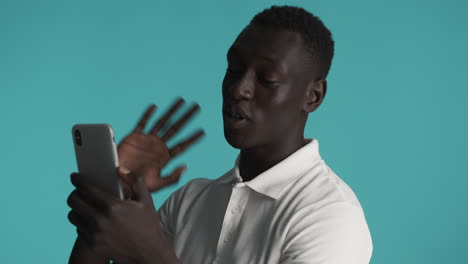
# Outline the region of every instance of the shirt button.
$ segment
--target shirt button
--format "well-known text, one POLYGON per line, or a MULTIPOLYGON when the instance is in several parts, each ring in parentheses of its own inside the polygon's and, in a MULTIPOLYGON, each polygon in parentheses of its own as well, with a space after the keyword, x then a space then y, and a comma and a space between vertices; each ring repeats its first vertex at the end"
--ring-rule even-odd
POLYGON ((224 239, 225 242, 228 242, 229 241, 229 237, 227 235, 224 239))
POLYGON ((237 214, 239 212, 239 208, 237 207, 235 207, 231 210, 233 214, 237 214))

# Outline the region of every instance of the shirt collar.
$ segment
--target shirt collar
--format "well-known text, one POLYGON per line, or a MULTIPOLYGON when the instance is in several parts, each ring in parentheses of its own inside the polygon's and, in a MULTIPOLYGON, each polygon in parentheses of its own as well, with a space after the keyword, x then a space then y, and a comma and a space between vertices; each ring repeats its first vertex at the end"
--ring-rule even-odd
MULTIPOLYGON (((306 139, 306 145, 299 149, 282 161, 260 174, 250 181, 245 182, 245 184, 257 192, 268 196, 274 199, 277 199, 287 185, 293 182, 312 168, 316 163, 316 162, 321 160, 318 142, 316 139, 306 139)), ((239 173, 239 155, 236 160, 235 165, 231 172, 230 176, 225 178, 225 182, 240 183, 242 179, 239 173)))

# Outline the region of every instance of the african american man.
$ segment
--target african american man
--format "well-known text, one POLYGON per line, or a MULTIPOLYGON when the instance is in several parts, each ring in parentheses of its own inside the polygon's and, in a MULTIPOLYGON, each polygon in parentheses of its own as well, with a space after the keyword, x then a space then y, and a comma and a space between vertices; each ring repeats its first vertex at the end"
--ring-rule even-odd
POLYGON ((227 69, 222 85, 224 134, 229 145, 241 150, 233 168, 217 179, 197 178, 190 181, 171 195, 157 212, 148 193, 176 182, 185 168, 178 168, 168 177, 161 177, 159 171, 170 159, 197 141, 204 132, 199 131, 171 149, 165 143, 196 111, 196 106, 191 110, 165 134, 161 136, 160 128, 181 104, 180 99, 148 133, 142 132, 154 109, 154 105, 146 111, 136 128, 119 146, 119 158, 122 165, 121 174, 133 193, 133 200, 118 201, 91 187, 84 185, 75 173, 71 178, 78 189, 68 197, 71 208, 70 221, 77 226, 79 235, 69 262, 76 263, 83 260, 105 263, 111 259, 120 263, 187 263, 194 264, 221 263, 257 264, 264 263, 299 264, 369 264, 373 248, 372 241, 363 210, 352 189, 332 171, 320 156, 318 140, 303 137, 308 115, 320 106, 327 92, 327 78, 334 52, 334 43, 331 34, 318 17, 301 8, 286 6, 274 6, 256 15, 236 39, 227 52, 227 69))

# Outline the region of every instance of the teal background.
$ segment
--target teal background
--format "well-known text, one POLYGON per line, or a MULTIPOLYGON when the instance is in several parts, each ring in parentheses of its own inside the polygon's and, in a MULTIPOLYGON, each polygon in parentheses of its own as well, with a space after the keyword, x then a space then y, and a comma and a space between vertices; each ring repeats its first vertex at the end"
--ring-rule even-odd
POLYGON ((68 175, 76 169, 70 130, 74 123, 111 123, 119 140, 126 134, 149 103, 154 102, 163 109, 179 94, 191 102, 201 103, 202 111, 182 136, 202 126, 208 134, 202 142, 174 162, 172 166, 187 162, 189 168, 179 184, 153 196, 157 207, 177 188, 192 178, 199 177, 215 178, 232 167, 237 152, 224 142, 221 118, 221 82, 226 67, 225 54, 232 41, 253 15, 274 3, 299 5, 318 15, 331 30, 336 42, 336 54, 329 77, 329 92, 321 108, 310 116, 306 136, 319 139, 321 154, 333 170, 352 187, 362 203, 374 242, 373 263, 468 263, 468 191, 467 154, 468 42, 468 2, 464 1, 245 1, 0 1, 0 158, 2 186, 0 194, 0 258, 2 263, 66 263, 76 233, 66 218, 69 209, 64 201, 72 190, 68 175))

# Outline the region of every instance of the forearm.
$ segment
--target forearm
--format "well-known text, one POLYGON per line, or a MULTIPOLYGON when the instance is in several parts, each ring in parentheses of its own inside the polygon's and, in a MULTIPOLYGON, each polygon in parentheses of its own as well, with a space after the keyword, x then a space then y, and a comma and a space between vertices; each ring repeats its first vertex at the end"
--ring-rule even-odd
POLYGON ((70 256, 69 263, 70 264, 79 264, 83 263, 98 264, 109 264, 109 260, 103 256, 101 256, 93 252, 89 248, 82 239, 78 236, 76 240, 70 256))

